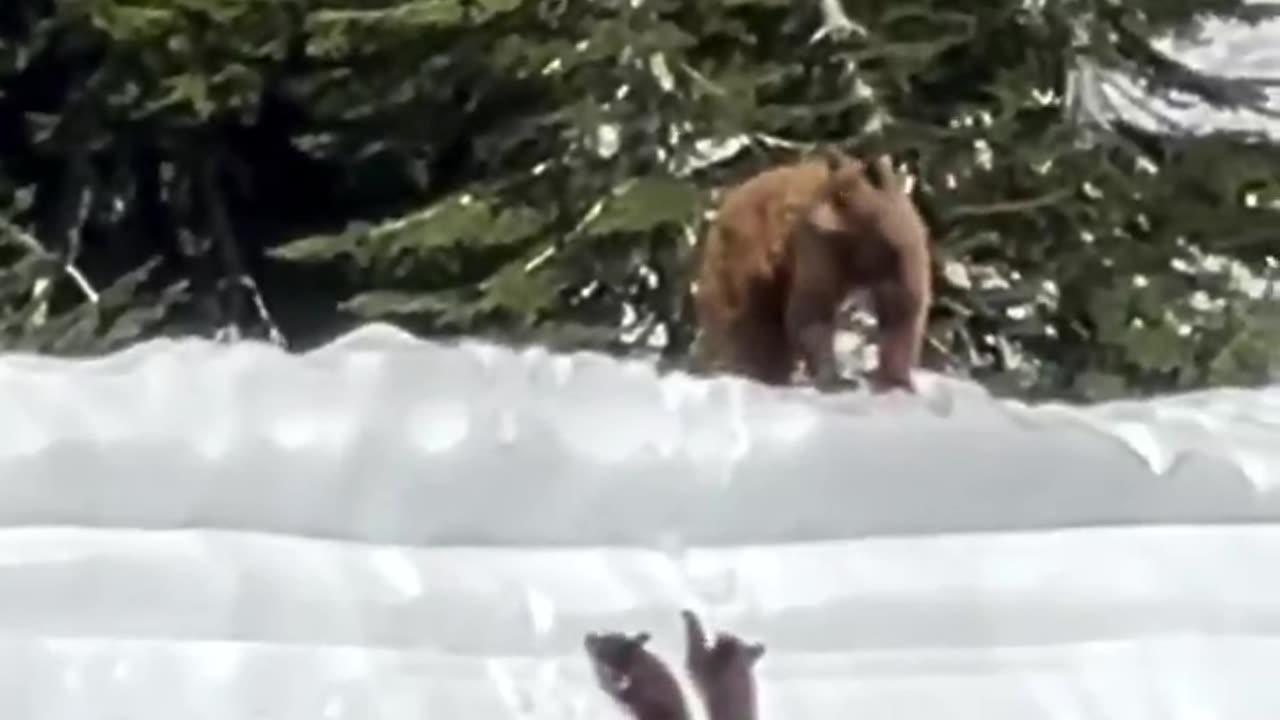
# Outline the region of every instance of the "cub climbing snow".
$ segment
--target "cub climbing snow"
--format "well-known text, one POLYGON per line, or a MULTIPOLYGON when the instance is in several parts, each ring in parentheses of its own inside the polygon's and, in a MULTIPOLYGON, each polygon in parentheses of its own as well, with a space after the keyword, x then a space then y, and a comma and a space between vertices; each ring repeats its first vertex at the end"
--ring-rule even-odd
POLYGON ((691 720, 679 682, 664 662, 644 645, 651 638, 648 632, 629 635, 622 633, 588 633, 584 639, 584 645, 599 687, 632 715, 635 720, 691 720))
POLYGON ((709 720, 755 720, 757 715, 754 667, 766 651, 762 644, 746 642, 737 635, 720 631, 710 643, 698 618, 690 611, 682 611, 686 634, 686 667, 703 701, 709 720))

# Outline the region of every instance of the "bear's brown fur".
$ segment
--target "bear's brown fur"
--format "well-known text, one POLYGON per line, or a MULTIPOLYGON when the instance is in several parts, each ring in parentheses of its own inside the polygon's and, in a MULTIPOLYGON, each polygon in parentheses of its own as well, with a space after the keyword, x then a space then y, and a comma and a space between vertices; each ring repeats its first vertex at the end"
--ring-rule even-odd
POLYGON ((878 157, 874 168, 833 150, 823 156, 765 170, 727 192, 703 243, 694 307, 714 366, 774 385, 788 384, 799 360, 818 386, 828 390, 842 384, 836 367, 833 346, 836 310, 852 290, 869 288, 878 325, 879 366, 872 378, 875 389, 899 388, 914 391, 910 370, 918 365, 931 297, 929 232, 888 157, 878 157), (873 184, 868 171, 873 169, 879 182, 873 184))

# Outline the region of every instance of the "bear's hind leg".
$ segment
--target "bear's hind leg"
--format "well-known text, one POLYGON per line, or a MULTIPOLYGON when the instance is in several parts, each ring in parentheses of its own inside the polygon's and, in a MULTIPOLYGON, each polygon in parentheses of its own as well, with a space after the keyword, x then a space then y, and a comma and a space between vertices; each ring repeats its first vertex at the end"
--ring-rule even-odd
POLYGON ((732 371, 768 385, 783 386, 790 384, 796 365, 787 333, 781 308, 771 304, 757 302, 751 307, 751 311, 743 314, 733 323, 728 334, 729 360, 732 371))

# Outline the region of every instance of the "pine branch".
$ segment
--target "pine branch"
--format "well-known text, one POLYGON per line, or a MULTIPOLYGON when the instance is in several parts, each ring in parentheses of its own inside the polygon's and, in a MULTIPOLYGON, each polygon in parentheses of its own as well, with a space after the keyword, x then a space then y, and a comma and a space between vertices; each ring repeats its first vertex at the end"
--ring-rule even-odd
POLYGON ((1022 213, 1050 206, 1070 197, 1074 191, 1070 189, 1058 189, 1037 197, 1018 200, 995 202, 981 205, 975 204, 968 205, 960 204, 952 205, 946 209, 945 214, 948 219, 954 219, 963 217, 986 216, 1000 214, 1022 213))
MULTIPOLYGON (((45 256, 52 257, 56 255, 46 248, 32 235, 11 222, 8 218, 0 216, 0 231, 26 249, 31 252, 45 256)), ((77 266, 69 260, 64 260, 61 267, 73 281, 77 287, 88 301, 93 304, 97 304, 100 299, 100 294, 92 285, 77 266)))

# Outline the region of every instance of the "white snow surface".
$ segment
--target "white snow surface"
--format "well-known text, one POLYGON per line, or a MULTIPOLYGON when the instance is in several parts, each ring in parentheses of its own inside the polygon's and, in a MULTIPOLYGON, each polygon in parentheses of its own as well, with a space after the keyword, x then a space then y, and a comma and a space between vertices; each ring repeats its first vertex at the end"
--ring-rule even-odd
POLYGON ((853 718, 908 720, 1273 720, 1280 715, 1280 497, 1280 388, 1214 391, 1085 407, 1029 406, 995 399, 970 383, 922 374, 922 396, 820 396, 802 389, 774 390, 732 378, 698 379, 592 354, 559 355, 471 342, 433 344, 373 324, 309 354, 290 354, 266 345, 161 339, 90 361, 0 355, 0 715, 24 720, 622 718, 592 682, 580 642, 588 630, 651 630, 655 646, 679 666, 678 609, 695 608, 712 624, 768 645, 759 669, 762 719, 853 718))

